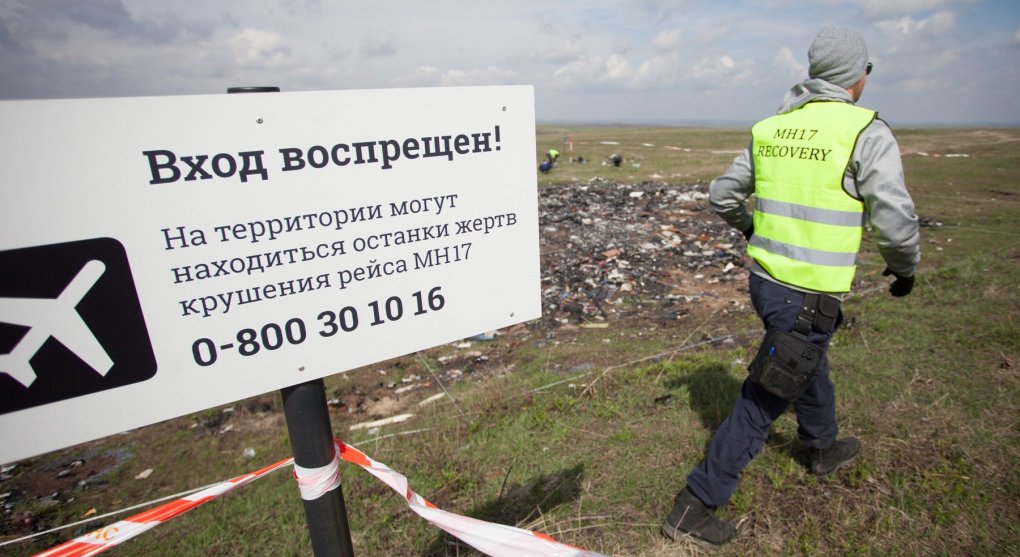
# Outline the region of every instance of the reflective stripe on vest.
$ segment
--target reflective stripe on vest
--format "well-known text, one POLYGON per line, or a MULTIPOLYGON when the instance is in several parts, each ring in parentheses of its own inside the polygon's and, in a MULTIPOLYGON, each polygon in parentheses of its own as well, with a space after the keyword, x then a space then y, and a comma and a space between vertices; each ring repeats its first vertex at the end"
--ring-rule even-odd
POLYGON ((765 119, 752 127, 756 203, 754 215, 755 232, 748 247, 748 253, 777 280, 812 290, 826 292, 848 292, 855 273, 855 263, 861 240, 865 215, 863 203, 843 191, 843 177, 859 135, 875 117, 875 112, 839 102, 812 102, 790 112, 765 119))

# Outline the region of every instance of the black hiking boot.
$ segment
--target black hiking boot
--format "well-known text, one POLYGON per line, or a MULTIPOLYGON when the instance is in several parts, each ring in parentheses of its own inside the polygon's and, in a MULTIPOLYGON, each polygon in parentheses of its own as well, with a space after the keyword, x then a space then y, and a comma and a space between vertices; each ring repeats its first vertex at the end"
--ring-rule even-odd
POLYGON ((686 536, 693 541, 714 546, 719 546, 735 538, 736 532, 734 525, 715 516, 713 510, 705 505, 695 496, 685 488, 675 498, 674 506, 664 522, 661 529, 664 535, 675 541, 686 536))
POLYGON ((851 437, 838 440, 831 446, 825 449, 809 449, 809 473, 819 476, 827 475, 852 463, 859 454, 860 446, 858 439, 851 437))

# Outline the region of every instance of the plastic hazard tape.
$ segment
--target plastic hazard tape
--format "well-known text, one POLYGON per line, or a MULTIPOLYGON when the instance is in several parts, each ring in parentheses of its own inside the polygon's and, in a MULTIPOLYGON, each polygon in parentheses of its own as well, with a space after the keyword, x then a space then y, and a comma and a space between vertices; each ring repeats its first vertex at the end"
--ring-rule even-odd
POLYGON ((315 500, 340 486, 339 466, 340 460, 335 456, 328 465, 318 468, 307 468, 294 464, 294 474, 302 499, 307 500, 315 500))
POLYGON ((375 461, 360 451, 335 439, 340 457, 346 461, 360 466, 404 497, 412 510, 434 525, 444 530, 480 551, 492 557, 606 557, 601 554, 558 542, 548 535, 519 528, 488 522, 443 511, 410 489, 407 478, 382 463, 375 461))
MULTIPOLYGON (((315 499, 339 485, 337 470, 338 459, 360 466, 405 498, 410 509, 431 523, 491 557, 606 557, 601 554, 558 542, 548 535, 519 528, 488 522, 443 511, 410 489, 407 477, 372 459, 360 451, 338 440, 334 440, 338 458, 328 466, 318 469, 306 469, 295 466, 295 475, 304 499, 315 499)), ((292 457, 253 472, 215 485, 185 497, 149 510, 77 538, 38 554, 33 557, 85 557, 98 554, 232 490, 262 477, 293 463, 292 457)))
POLYGON ((34 557, 85 557, 97 554, 132 538, 160 524, 178 516, 219 496, 271 473, 292 463, 291 457, 254 472, 220 483, 185 497, 154 508, 77 538, 38 554, 34 557))

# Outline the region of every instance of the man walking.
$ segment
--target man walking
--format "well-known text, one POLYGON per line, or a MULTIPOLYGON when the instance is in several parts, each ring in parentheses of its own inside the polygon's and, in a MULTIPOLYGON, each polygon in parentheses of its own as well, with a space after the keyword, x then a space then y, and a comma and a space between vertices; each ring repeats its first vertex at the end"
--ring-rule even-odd
POLYGON ((861 447, 856 437, 837 439, 834 386, 830 380, 826 351, 831 337, 842 321, 841 296, 850 290, 864 225, 869 223, 874 241, 887 266, 884 274, 896 277, 889 290, 893 296, 906 296, 912 289, 919 256, 919 229, 912 199, 906 189, 898 146, 888 126, 872 111, 856 106, 872 68, 863 38, 849 29, 827 27, 818 34, 809 49, 809 78, 789 89, 776 115, 754 124, 751 144, 710 187, 710 203, 718 215, 745 235, 752 263, 749 288, 752 304, 768 331, 734 407, 714 435, 704 462, 691 471, 661 529, 671 539, 687 536, 704 543, 721 546, 736 535, 734 524, 716 517, 713 510, 726 504, 736 489, 741 471, 763 447, 772 423, 792 404, 798 421, 798 438, 809 450, 809 472, 823 476, 853 462, 861 447), (756 196, 753 215, 743 204, 752 193, 756 196))

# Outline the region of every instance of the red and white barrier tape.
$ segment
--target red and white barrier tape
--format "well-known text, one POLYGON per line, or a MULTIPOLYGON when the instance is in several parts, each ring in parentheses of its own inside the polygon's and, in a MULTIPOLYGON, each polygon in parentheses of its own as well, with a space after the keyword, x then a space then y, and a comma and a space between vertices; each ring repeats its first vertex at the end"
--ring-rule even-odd
MULTIPOLYGON (((410 489, 406 477, 338 440, 334 440, 339 459, 360 466, 405 498, 410 509, 431 523, 491 557, 605 557, 600 554, 558 542, 548 535, 519 528, 488 522, 443 511, 410 489)), ((77 538, 38 554, 33 557, 88 557, 104 551, 225 493, 293 463, 293 458, 288 458, 257 471, 220 483, 188 496, 149 510, 77 538)), ((315 499, 339 486, 338 458, 323 468, 311 469, 295 467, 295 474, 303 499, 315 499)))
POLYGON ((294 464, 294 476, 299 488, 303 500, 315 500, 338 487, 341 483, 339 473, 339 458, 335 456, 328 465, 318 468, 307 468, 294 464))
POLYGON ((488 522, 443 511, 410 489, 406 477, 394 471, 384 464, 373 460, 362 452, 335 439, 341 459, 360 466, 404 497, 412 510, 428 521, 482 552, 493 557, 605 557, 600 554, 558 542, 548 535, 519 528, 488 522))
POLYGON ((288 458, 254 472, 217 484, 188 496, 154 508, 77 538, 38 554, 34 557, 85 557, 95 555, 136 536, 236 488, 251 482, 288 465, 293 462, 293 458, 288 458))

